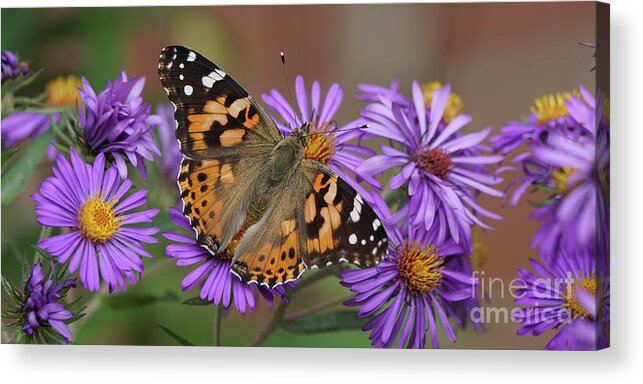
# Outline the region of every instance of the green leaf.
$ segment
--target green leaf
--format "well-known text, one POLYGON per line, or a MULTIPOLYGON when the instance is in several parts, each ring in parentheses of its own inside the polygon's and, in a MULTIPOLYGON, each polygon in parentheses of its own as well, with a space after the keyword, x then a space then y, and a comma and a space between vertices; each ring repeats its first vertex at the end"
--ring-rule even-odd
POLYGON ((124 309, 139 308, 146 305, 151 305, 164 302, 176 302, 180 299, 175 292, 167 290, 163 295, 147 294, 129 294, 104 297, 102 301, 112 308, 117 309, 124 309))
POLYGON ((335 331, 340 330, 359 329, 364 325, 367 319, 357 317, 357 312, 350 310, 341 310, 341 311, 319 314, 314 314, 282 323, 281 325, 284 330, 291 333, 317 333, 335 331))
POLYGON ((6 293, 10 295, 11 298, 17 302, 21 301, 21 296, 22 296, 19 288, 9 279, 3 276, 2 277, 2 288, 4 289, 6 293))
POLYGON ((11 339, 10 339, 9 343, 14 344, 27 344, 29 341, 29 337, 25 333, 18 329, 16 329, 13 334, 11 339))
POLYGON ((190 298, 182 302, 182 304, 189 305, 208 305, 213 303, 212 301, 208 301, 200 298, 199 296, 195 296, 195 297, 190 298))
POLYGON ((33 249, 42 257, 47 261, 54 261, 53 257, 51 255, 47 250, 40 248, 35 245, 32 245, 33 249))
POLYGON ((7 168, 7 161, 13 157, 18 151, 18 148, 8 148, 10 149, 3 150, 1 154, 1 167, 3 173, 6 168, 7 168))
POLYGON ((14 163, 10 169, 3 173, 1 177, 2 181, 1 192, 1 203, 4 205, 10 204, 14 199, 22 190, 31 176, 34 172, 36 166, 44 156, 48 147, 52 140, 54 133, 50 130, 34 140, 14 163))
POLYGON ((3 83, 2 88, 2 97, 9 93, 15 94, 19 90, 31 84, 38 76, 42 71, 41 69, 37 71, 26 76, 18 77, 10 80, 10 81, 3 83))
POLYGON ((173 339, 183 346, 192 346, 196 345, 192 343, 186 339, 180 336, 171 330, 164 326, 160 324, 157 324, 163 331, 173 339))
POLYGON ((535 189, 549 193, 555 194, 557 192, 556 188, 551 187, 546 185, 538 184, 533 184, 533 186, 535 189))

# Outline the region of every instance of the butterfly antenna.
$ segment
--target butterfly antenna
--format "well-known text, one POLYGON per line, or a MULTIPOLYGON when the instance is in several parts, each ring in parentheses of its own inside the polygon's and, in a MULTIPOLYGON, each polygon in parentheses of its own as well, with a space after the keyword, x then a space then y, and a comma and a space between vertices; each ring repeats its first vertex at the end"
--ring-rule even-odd
POLYGON ((287 71, 285 56, 284 52, 280 52, 281 60, 285 79, 288 91, 290 104, 293 112, 293 120, 296 124, 297 120, 295 108, 294 106, 292 93, 288 76, 287 71))
POLYGON ((370 128, 370 124, 364 124, 360 126, 346 128, 340 129, 335 129, 328 132, 324 132, 322 131, 309 133, 303 136, 306 137, 321 134, 327 134, 337 132, 347 131, 357 129, 366 129, 370 128))

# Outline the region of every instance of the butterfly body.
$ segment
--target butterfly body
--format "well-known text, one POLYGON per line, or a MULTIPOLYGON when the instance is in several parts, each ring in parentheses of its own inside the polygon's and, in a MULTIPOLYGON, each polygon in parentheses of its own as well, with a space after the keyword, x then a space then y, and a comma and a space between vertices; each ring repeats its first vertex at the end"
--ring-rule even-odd
POLYGON ((173 46, 162 50, 159 63, 159 74, 163 85, 176 109, 177 128, 176 133, 184 157, 178 179, 184 214, 188 217, 197 237, 197 241, 214 255, 230 259, 232 271, 244 281, 257 283, 271 287, 298 278, 306 268, 315 268, 342 262, 349 262, 365 266, 376 265, 386 253, 388 240, 384 228, 374 212, 356 191, 323 163, 309 144, 310 124, 297 128, 284 138, 271 118, 247 92, 218 67, 202 56, 185 47, 173 46))

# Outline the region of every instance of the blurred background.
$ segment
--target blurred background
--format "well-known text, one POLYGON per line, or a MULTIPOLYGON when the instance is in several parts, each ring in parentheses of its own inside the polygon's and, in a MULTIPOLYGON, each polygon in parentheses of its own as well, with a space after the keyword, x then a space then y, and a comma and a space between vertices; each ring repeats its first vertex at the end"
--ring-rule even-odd
MULTIPOLYGON (((156 74, 159 51, 166 45, 181 44, 199 51, 234 77, 256 98, 273 88, 287 94, 278 52, 286 52, 291 82, 300 73, 308 83, 317 78, 325 91, 333 81, 344 87, 344 101, 336 118, 339 123, 356 118, 363 105, 353 98, 358 82, 388 85, 394 76, 400 79, 402 90, 409 90, 412 80, 448 82, 464 102, 464 112, 474 117, 470 130, 493 126, 495 132, 506 123, 527 114, 535 98, 555 91, 567 91, 581 84, 594 91, 594 51, 577 43, 595 41, 595 4, 591 2, 566 3, 526 3, 374 5, 232 6, 218 7, 15 9, 2 9, 2 48, 16 52, 35 69, 44 68, 39 80, 29 91, 37 95, 46 81, 63 74, 85 75, 97 91, 106 80, 113 80, 120 71, 148 78, 143 97, 154 106, 167 100, 156 74)), ((146 261, 146 275, 141 284, 123 293, 92 304, 92 314, 74 325, 74 342, 81 344, 177 344, 156 325, 160 323, 197 345, 212 345, 214 307, 181 305, 180 300, 195 296, 197 292, 180 293, 179 283, 187 271, 164 259, 164 241, 151 249, 157 258, 146 261), (139 304, 145 294, 156 299, 139 304)), ((487 250, 484 278, 502 278, 504 290, 495 285, 487 307, 514 307, 508 286, 519 268, 527 268, 529 257, 538 257, 529 245, 538 225, 527 220, 532 208, 524 199, 517 208, 504 207, 499 199, 482 197, 482 205, 504 217, 504 221, 491 223, 497 229, 482 234, 487 250)), ((40 175, 35 175, 21 197, 10 206, 2 206, 2 273, 15 279, 19 278, 21 254, 37 240, 39 230, 29 195, 35 191, 49 168, 43 163, 40 175)), ((441 335, 441 348, 541 349, 552 335, 518 337, 515 324, 491 324, 481 334, 469 329, 459 331, 455 345, 441 335)), ((278 330, 266 341, 265 346, 340 347, 369 347, 368 334, 359 330, 305 335, 278 330)), ((223 319, 222 345, 246 345, 266 322, 271 312, 263 305, 243 317, 232 311, 223 319)), ((297 296, 292 309, 304 308, 313 303, 347 294, 333 277, 297 296)))

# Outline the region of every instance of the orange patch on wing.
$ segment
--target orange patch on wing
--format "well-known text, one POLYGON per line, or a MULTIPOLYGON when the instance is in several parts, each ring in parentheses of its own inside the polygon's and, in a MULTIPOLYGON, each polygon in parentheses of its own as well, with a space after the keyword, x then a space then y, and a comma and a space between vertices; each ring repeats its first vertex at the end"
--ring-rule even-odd
POLYGON ((281 232, 283 236, 288 236, 295 228, 296 224, 294 219, 290 219, 292 220, 286 220, 282 221, 280 225, 281 227, 281 232))
POLYGON ((188 129, 188 133, 194 133, 205 132, 211 130, 212 124, 217 121, 221 126, 225 126, 228 122, 228 119, 226 115, 214 114, 194 114, 192 115, 188 115, 188 119, 190 123, 188 129))
POLYGON ((332 215, 330 207, 325 207, 320 210, 320 215, 324 220, 323 224, 319 230, 319 252, 322 253, 334 249, 334 245, 332 231, 331 217, 332 215))
POLYGON ((204 112, 211 114, 227 114, 227 108, 222 104, 217 101, 208 101, 205 105, 203 109, 204 112))
POLYGON ((227 109, 229 114, 234 117, 237 118, 242 110, 247 109, 250 107, 250 103, 247 99, 241 98, 243 99, 238 99, 233 102, 227 109))
POLYGON ((315 198, 314 194, 311 193, 306 200, 304 210, 304 214, 306 223, 311 223, 314 219, 316 215, 316 209, 315 198))
POLYGON ((204 140, 204 134, 202 133, 194 133, 189 135, 191 144, 191 149, 197 151, 207 150, 208 148, 204 140))
POLYGON ((223 132, 219 137, 220 144, 224 147, 230 147, 238 145, 242 143, 245 132, 243 129, 228 129, 223 132))
POLYGON ((230 184, 234 182, 234 175, 231 169, 231 168, 230 164, 226 163, 221 166, 220 173, 220 179, 223 184, 230 184))

